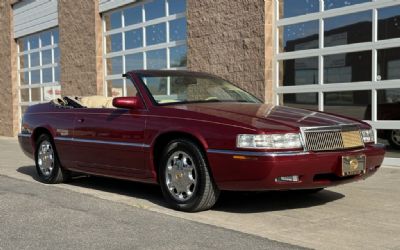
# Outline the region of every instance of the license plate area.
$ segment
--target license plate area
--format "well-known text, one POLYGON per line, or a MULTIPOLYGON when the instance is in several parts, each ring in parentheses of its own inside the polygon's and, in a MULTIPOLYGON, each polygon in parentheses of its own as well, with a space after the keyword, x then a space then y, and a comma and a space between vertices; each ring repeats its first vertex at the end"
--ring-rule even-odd
POLYGON ((364 155, 357 155, 353 156, 342 156, 342 167, 341 176, 346 176, 357 175, 365 172, 366 166, 366 156, 364 155))

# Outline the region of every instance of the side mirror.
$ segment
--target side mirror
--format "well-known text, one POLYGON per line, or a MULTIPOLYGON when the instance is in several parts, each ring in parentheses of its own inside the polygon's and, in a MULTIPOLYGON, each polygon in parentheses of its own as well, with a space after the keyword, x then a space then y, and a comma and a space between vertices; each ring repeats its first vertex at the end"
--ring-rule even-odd
POLYGON ((139 109, 143 107, 141 100, 137 97, 115 97, 112 102, 113 106, 118 108, 133 109, 139 109))

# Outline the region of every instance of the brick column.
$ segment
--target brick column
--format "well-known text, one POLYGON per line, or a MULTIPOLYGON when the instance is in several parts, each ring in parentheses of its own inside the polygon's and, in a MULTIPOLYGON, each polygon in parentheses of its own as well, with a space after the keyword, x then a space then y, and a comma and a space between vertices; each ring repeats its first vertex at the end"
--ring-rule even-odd
POLYGON ((17 64, 16 43, 13 37, 13 28, 11 0, 4 0, 0 2, 0 101, 0 136, 14 136, 18 133, 19 117, 19 111, 18 107, 19 97, 19 93, 17 83, 17 64))
POLYGON ((64 0, 58 0, 59 16, 60 45, 61 60, 61 72, 60 79, 61 81, 62 95, 103 95, 103 77, 102 54, 102 23, 99 11, 99 0, 82 0, 78 1, 64 0))
MULTIPOLYGON (((257 96, 263 100, 269 99, 266 94, 266 84, 271 85, 272 75, 270 73, 271 63, 270 52, 266 53, 266 49, 267 43, 272 43, 272 33, 267 34, 265 29, 267 28, 265 11, 269 9, 263 0, 239 0, 235 1, 229 0, 222 0, 218 1, 212 0, 188 0, 187 4, 188 36, 188 68, 192 70, 203 71, 215 74, 227 79, 257 96)), ((272 2, 272 0, 266 0, 266 2, 272 2)))
POLYGON ((274 0, 266 0, 265 3, 265 102, 272 103, 273 101, 274 90, 273 87, 274 82, 273 75, 274 46, 274 22, 275 24, 274 15, 274 0))

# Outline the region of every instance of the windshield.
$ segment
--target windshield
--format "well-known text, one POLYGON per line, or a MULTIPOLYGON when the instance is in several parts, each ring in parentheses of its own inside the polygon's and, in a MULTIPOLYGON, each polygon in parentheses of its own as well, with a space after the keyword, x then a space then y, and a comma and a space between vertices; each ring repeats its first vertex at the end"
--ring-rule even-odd
POLYGON ((203 102, 234 102, 261 103, 257 98, 228 82, 218 78, 203 76, 200 77, 196 76, 143 76, 142 79, 148 88, 150 93, 155 101, 159 104, 194 103, 203 102))

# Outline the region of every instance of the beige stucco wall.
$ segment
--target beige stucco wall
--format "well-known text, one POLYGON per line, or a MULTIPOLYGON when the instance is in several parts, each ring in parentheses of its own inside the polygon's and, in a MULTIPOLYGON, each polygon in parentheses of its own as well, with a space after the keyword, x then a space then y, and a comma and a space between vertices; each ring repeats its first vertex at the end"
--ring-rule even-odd
POLYGON ((187 4, 188 34, 188 68, 192 70, 209 72, 225 78, 231 81, 241 87, 251 92, 258 97, 269 102, 270 98, 269 90, 266 87, 270 88, 272 81, 272 55, 271 20, 266 20, 266 18, 272 18, 272 0, 239 0, 235 1, 227 0, 204 0, 200 1, 194 0, 188 0, 187 4))
POLYGON ((59 42, 61 57, 61 72, 60 76, 62 92, 62 95, 92 95, 103 94, 103 77, 102 54, 102 39, 101 18, 99 12, 99 0, 82 0, 78 1, 64 0, 59 0, 58 6, 59 10, 59 22, 60 44, 59 42))
POLYGON ((0 101, 0 136, 15 136, 18 132, 19 117, 18 104, 19 100, 17 82, 17 75, 16 73, 17 65, 16 44, 12 34, 12 15, 11 0, 4 0, 0 2, 0 101))

